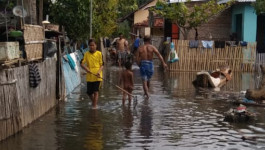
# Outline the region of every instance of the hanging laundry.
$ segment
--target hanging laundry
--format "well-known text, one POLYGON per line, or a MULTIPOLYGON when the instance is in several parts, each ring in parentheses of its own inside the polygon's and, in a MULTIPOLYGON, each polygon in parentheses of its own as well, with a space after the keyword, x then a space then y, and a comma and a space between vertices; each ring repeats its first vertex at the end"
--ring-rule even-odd
POLYGON ((211 41, 201 41, 204 48, 213 48, 213 43, 215 42, 211 41))
POLYGON ((238 46, 238 41, 226 41, 226 45, 229 46, 233 47, 238 46))
POLYGON ((29 67, 29 79, 30 87, 33 87, 34 88, 38 86, 41 81, 41 79, 38 67, 36 63, 33 63, 28 65, 29 67))
POLYGON ((67 54, 67 56, 68 62, 72 70, 75 70, 75 66, 76 66, 75 62, 70 55, 71 54, 67 54))
POLYGON ((78 62, 77 57, 76 53, 77 55, 76 51, 75 53, 71 53, 70 55, 73 60, 75 64, 74 70, 77 72, 79 71, 77 66, 76 65, 78 62))
POLYGON ((240 45, 243 46, 247 46, 249 44, 245 41, 240 41, 240 45))
POLYGON ((63 58, 67 63, 68 61, 67 55, 64 55, 63 58))
POLYGON ((225 48, 225 41, 215 41, 214 44, 215 44, 215 48, 225 48))
POLYGON ((199 44, 199 41, 197 40, 190 40, 189 43, 189 48, 198 48, 199 44))

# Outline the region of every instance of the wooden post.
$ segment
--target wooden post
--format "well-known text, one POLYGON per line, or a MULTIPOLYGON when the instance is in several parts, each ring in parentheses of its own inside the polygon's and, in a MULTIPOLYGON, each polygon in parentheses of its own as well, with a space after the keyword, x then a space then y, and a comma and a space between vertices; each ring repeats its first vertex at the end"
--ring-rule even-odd
POLYGON ((57 100, 61 100, 62 98, 61 94, 63 93, 61 93, 62 87, 62 67, 61 56, 62 58, 61 53, 61 39, 59 36, 58 40, 57 49, 57 57, 56 72, 56 96, 57 100))
POLYGON ((39 25, 41 25, 43 20, 43 0, 39 0, 39 25))

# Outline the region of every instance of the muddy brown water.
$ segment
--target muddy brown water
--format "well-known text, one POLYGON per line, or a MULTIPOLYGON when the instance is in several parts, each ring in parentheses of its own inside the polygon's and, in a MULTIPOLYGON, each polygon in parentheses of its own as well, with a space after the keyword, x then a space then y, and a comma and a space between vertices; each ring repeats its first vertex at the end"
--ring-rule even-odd
MULTIPOLYGON (((244 91, 249 88, 256 88, 261 80, 259 76, 247 73, 235 73, 233 80, 229 82, 226 86, 220 89, 216 89, 196 90, 191 83, 195 76, 195 72, 164 73, 157 67, 152 81, 150 92, 152 97, 148 100, 144 100, 141 82, 138 67, 133 66, 133 70, 135 75, 135 89, 132 94, 137 95, 137 104, 135 109, 127 104, 122 106, 121 98, 122 96, 119 90, 105 82, 100 92, 99 105, 99 110, 92 110, 86 93, 86 84, 82 83, 68 98, 66 102, 60 104, 21 132, 0 143, 0 150, 101 150, 132 149, 169 150, 174 149, 185 150, 194 149, 212 150, 216 149, 225 150, 242 150, 265 149, 265 125, 264 108, 260 107, 246 107, 251 111, 257 114, 257 118, 251 122, 243 123, 232 123, 224 122, 224 113, 235 106, 230 101, 241 97, 240 91, 244 91), (243 136, 248 139, 242 140, 243 136)), ((120 72, 117 67, 110 67, 106 70, 104 78, 115 84, 118 84, 120 72)))

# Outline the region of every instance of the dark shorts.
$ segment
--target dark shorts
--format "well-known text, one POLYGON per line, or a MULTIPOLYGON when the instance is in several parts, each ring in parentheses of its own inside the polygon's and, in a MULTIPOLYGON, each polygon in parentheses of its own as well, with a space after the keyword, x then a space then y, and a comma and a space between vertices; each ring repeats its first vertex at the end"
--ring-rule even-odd
POLYGON ((153 63, 152 61, 144 60, 142 61, 141 62, 140 67, 140 71, 141 77, 143 81, 150 81, 151 78, 154 72, 154 68, 153 63))
POLYGON ((87 82, 87 94, 90 95, 91 95, 95 92, 99 91, 99 89, 100 81, 96 81, 94 82, 87 82))
POLYGON ((125 50, 123 51, 118 51, 118 58, 124 60, 126 57, 127 52, 125 50))

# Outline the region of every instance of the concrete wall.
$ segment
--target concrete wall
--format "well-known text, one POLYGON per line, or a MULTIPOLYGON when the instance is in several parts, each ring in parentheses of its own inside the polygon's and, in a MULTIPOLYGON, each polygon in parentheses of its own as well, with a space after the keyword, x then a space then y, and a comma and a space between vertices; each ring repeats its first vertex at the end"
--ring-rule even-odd
POLYGON ((149 12, 148 10, 137 10, 139 11, 135 12, 134 17, 134 24, 143 22, 144 20, 148 20, 149 12))

